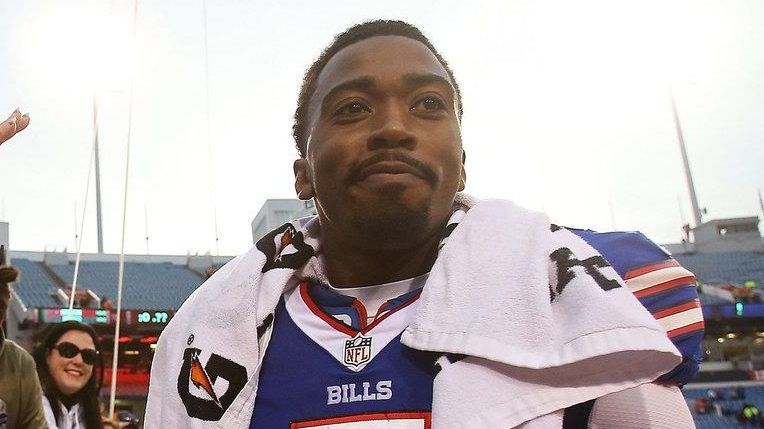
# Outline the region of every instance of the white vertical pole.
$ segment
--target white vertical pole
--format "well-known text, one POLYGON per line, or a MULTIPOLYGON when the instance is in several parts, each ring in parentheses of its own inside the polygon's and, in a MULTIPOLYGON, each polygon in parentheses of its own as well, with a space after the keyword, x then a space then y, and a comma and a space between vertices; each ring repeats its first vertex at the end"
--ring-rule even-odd
POLYGON ((91 151, 91 155, 89 161, 89 165, 86 182, 85 197, 83 207, 83 214, 81 220, 80 228, 76 243, 76 257, 70 296, 69 299, 69 310, 73 309, 75 295, 77 284, 81 253, 81 243, 84 232, 84 227, 89 191, 89 186, 95 151, 95 143, 94 143, 91 151))
POLYGON ((206 103, 206 116, 208 152, 208 175, 209 199, 212 210, 212 218, 214 231, 216 255, 219 255, 219 241, 217 217, 214 180, 214 166, 211 136, 210 101, 209 63, 208 44, 207 13, 207 0, 203 0, 203 18, 204 40, 205 75, 206 103))
POLYGON ((134 0, 133 31, 133 69, 131 74, 130 95, 128 118, 127 140, 125 170, 125 177, 123 206, 122 229, 118 279, 116 317, 114 339, 110 393, 109 414, 110 418, 115 419, 114 414, 118 368, 119 343, 121 316, 121 308, 124 274, 124 253, 126 222, 126 218, 130 156, 130 151, 134 97, 135 63, 135 52, 137 48, 136 34, 138 5, 138 0, 134 0))
POLYGON ((146 252, 147 256, 149 253, 149 240, 148 223, 147 204, 144 204, 144 212, 145 232, 146 252))
POLYGON ((611 221, 613 231, 617 231, 616 221, 615 216, 612 200, 608 200, 608 203, 611 221))
POLYGON ((77 206, 77 202, 75 199, 74 204, 74 222, 75 242, 75 247, 76 249, 76 245, 79 235, 77 225, 78 225, 78 221, 77 214, 78 210, 77 206))

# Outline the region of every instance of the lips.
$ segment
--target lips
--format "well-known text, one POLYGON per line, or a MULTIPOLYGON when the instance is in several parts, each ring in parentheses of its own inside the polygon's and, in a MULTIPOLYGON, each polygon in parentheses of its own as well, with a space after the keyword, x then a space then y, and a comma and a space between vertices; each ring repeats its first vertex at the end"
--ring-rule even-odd
POLYGON ((79 370, 75 369, 64 369, 65 373, 69 374, 69 375, 77 377, 81 377, 83 374, 83 372, 79 370))
POLYGON ((394 175, 401 174, 409 174, 424 178, 423 174, 416 168, 403 162, 395 161, 383 161, 371 165, 361 170, 357 176, 358 180, 363 180, 370 176, 377 174, 390 174, 394 175))

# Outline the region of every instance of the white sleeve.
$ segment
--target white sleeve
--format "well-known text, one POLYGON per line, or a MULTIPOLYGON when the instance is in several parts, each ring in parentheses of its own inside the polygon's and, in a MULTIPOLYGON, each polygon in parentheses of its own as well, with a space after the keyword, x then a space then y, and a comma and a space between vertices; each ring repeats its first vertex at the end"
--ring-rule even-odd
POLYGON ((695 425, 686 402, 679 388, 674 386, 668 387, 652 383, 647 383, 636 387, 604 396, 597 399, 594 404, 589 422, 589 429, 695 429, 695 425))

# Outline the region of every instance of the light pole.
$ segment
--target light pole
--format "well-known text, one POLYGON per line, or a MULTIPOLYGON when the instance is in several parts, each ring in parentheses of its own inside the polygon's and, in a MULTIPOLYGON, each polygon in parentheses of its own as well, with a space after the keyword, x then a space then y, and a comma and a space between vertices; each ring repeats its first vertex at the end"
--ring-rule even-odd
POLYGON ((688 159, 686 147, 674 97, 673 90, 670 90, 670 97, 672 112, 683 163, 686 178, 689 191, 693 214, 694 226, 697 227, 702 223, 700 210, 696 194, 694 183, 691 172, 688 159))

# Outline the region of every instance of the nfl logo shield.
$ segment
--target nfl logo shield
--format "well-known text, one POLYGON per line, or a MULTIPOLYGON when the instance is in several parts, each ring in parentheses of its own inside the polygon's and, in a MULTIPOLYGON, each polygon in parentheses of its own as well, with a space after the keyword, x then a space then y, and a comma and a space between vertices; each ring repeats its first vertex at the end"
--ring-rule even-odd
POLYGON ((370 361, 371 357, 371 352, 372 338, 363 336, 360 332, 352 339, 345 341, 344 364, 350 367, 358 367, 370 361))

